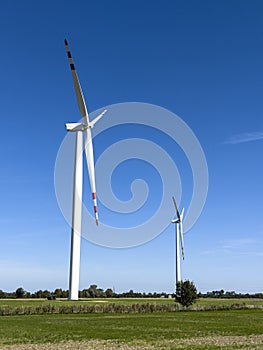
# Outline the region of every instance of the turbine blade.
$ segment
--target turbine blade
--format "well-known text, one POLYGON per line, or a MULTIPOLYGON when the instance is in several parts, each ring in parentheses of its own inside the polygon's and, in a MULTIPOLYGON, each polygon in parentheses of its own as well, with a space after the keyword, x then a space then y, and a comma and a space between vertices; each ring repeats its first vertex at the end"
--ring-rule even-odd
POLYGON ((178 218, 179 220, 180 218, 180 214, 178 210, 176 202, 174 197, 172 197, 173 199, 174 204, 176 212, 176 214, 178 218))
POLYGON ((72 75, 74 84, 75 91, 79 109, 83 119, 85 125, 88 125, 89 120, 88 119, 88 114, 84 98, 81 87, 79 81, 76 71, 75 67, 70 50, 68 44, 67 40, 65 39, 64 41, 66 48, 68 58, 72 75))
POLYGON ((181 212, 180 219, 180 221, 183 221, 184 213, 185 209, 184 211, 184 207, 181 212))
POLYGON ((106 109, 101 113, 89 123, 90 127, 93 128, 96 123, 104 116, 107 111, 107 109, 106 109))
POLYGON ((94 212, 96 223, 97 226, 98 224, 98 219, 97 198, 96 193, 95 174, 94 161, 93 148, 91 130, 90 128, 89 128, 85 130, 85 151, 87 164, 91 189, 93 202, 94 212))
POLYGON ((182 221, 181 220, 179 224, 180 236, 181 244, 182 256, 184 260, 184 245, 183 234, 183 230, 182 221))

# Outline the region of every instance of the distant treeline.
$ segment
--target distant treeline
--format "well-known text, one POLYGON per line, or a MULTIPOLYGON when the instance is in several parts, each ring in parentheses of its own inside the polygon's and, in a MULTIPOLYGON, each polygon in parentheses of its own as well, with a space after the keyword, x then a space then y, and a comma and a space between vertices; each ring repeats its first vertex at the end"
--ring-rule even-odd
POLYGON ((201 298, 221 298, 230 299, 234 298, 238 299, 243 298, 263 298, 263 293, 257 293, 253 294, 245 293, 237 293, 234 291, 227 291, 221 290, 217 291, 218 290, 214 291, 208 292, 204 294, 203 293, 199 293, 198 296, 201 298))
MULTIPOLYGON (((131 290, 127 292, 120 293, 116 293, 115 291, 110 288, 104 290, 100 288, 96 285, 91 285, 89 288, 79 291, 79 298, 130 298, 128 297, 135 298, 153 298, 168 297, 169 294, 164 292, 160 293, 145 293, 135 292, 131 290)), ((0 299, 9 298, 13 299, 20 298, 47 298, 50 296, 54 296, 57 298, 68 298, 68 290, 63 290, 60 288, 55 289, 54 291, 44 290, 39 290, 33 293, 26 291, 21 287, 14 292, 5 292, 0 289, 0 299)), ((175 293, 171 296, 175 297, 175 293)))
MULTIPOLYGON (((96 285, 91 285, 90 287, 79 292, 79 298, 166 298, 170 297, 175 298, 175 293, 173 294, 168 293, 164 292, 160 293, 155 292, 153 293, 147 293, 135 292, 131 290, 127 292, 117 293, 110 288, 104 290, 100 288, 96 285)), ((68 290, 63 290, 60 288, 58 288, 53 291, 43 290, 39 290, 32 293, 27 291, 20 287, 14 292, 5 292, 0 289, 0 299, 35 298, 47 298, 51 296, 58 298, 68 298, 68 290)), ((259 293, 251 294, 247 293, 245 294, 237 293, 234 291, 227 292, 229 291, 219 290, 221 291, 213 291, 205 293, 206 294, 199 293, 197 297, 204 298, 263 298, 263 293, 259 293)))

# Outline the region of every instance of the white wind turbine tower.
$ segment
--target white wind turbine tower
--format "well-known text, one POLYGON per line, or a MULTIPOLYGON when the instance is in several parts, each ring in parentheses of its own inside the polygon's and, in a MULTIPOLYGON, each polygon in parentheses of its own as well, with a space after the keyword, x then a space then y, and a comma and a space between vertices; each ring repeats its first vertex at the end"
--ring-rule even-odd
POLYGON ((72 75, 79 109, 83 120, 83 123, 67 123, 66 126, 67 131, 76 133, 75 159, 74 166, 73 204, 71 238, 70 274, 69 277, 69 300, 78 300, 79 281, 80 261, 81 224, 82 218, 82 195, 83 173, 83 132, 85 135, 85 151, 89 177, 92 194, 96 224, 98 225, 98 215, 96 193, 95 179, 94 160, 92 138, 91 130, 97 121, 105 114, 107 110, 105 110, 92 121, 89 121, 89 117, 84 98, 67 41, 65 38, 65 44, 72 75))
POLYGON ((175 228, 176 254, 176 284, 181 281, 181 276, 180 257, 180 244, 181 242, 181 246, 182 256, 184 260, 184 250, 183 231, 183 227, 182 223, 184 214, 184 207, 180 215, 174 196, 173 201, 175 208, 177 219, 171 220, 173 221, 171 222, 175 224, 175 228))

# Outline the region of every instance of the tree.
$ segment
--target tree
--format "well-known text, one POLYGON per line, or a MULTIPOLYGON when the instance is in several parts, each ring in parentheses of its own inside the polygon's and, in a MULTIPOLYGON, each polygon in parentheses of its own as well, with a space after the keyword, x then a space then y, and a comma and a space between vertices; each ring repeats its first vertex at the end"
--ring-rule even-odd
POLYGON ((25 298, 31 298, 31 293, 26 291, 24 295, 25 298))
POLYGON ((53 293, 57 298, 62 298, 63 296, 63 292, 61 288, 56 288, 53 293))
POLYGON ((83 289, 79 294, 80 298, 90 298, 90 294, 88 289, 83 289))
POLYGON ((220 291, 220 297, 223 297, 225 292, 224 291, 222 288, 220 291))
POLYGON ((39 291, 35 292, 35 297, 38 298, 43 298, 43 291, 41 290, 37 290, 39 291))
POLYGON ((96 296, 97 289, 97 285, 90 285, 90 287, 88 289, 89 293, 91 298, 95 298, 96 296))
POLYGON ((105 292, 107 298, 112 298, 116 295, 115 294, 111 288, 108 288, 105 292))
POLYGON ((47 290, 45 290, 41 293, 43 293, 42 296, 42 298, 46 298, 51 295, 51 292, 47 290))
POLYGON ((181 281, 177 283, 176 288, 176 301, 177 301, 182 305, 188 307, 194 303, 198 297, 197 292, 197 290, 193 282, 187 280, 185 281, 181 281))
POLYGON ((25 291, 22 287, 21 287, 17 289, 15 293, 17 299, 18 298, 23 298, 26 292, 25 291))
POLYGON ((1 290, 0 291, 0 299, 5 298, 6 298, 6 293, 1 290))

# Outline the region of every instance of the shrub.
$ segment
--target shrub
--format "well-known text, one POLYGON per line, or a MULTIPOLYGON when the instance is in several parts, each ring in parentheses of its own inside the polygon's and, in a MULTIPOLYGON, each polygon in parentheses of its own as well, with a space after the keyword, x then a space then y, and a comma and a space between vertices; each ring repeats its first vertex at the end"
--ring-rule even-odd
POLYGON ((197 292, 197 290, 193 282, 191 282, 188 280, 184 281, 181 281, 177 283, 176 288, 176 301, 177 301, 182 305, 185 307, 188 307, 194 303, 198 297, 197 292))

